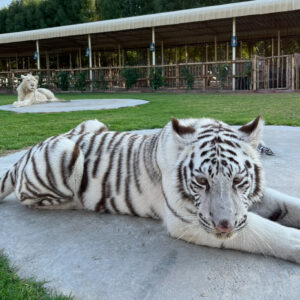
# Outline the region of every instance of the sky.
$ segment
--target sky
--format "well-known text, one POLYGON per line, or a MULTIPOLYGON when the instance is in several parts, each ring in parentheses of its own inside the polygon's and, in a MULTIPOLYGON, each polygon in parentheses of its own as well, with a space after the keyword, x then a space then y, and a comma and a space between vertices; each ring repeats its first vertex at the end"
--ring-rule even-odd
POLYGON ((8 5, 12 0, 0 0, 0 9, 3 8, 3 7, 8 5))

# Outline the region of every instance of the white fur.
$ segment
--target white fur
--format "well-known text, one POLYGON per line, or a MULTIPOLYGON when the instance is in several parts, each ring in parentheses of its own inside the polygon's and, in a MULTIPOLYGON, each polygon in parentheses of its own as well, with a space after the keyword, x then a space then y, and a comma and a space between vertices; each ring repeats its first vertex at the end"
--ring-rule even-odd
POLYGON ((38 88, 38 76, 34 76, 30 74, 29 74, 25 76, 21 74, 22 81, 20 85, 18 86, 17 90, 18 96, 18 100, 12 104, 15 107, 21 107, 36 104, 48 102, 55 102, 60 101, 60 100, 56 98, 54 94, 49 90, 44 88, 38 88))
MULTIPOLYGON (((140 216, 158 218, 162 220, 171 236, 199 245, 232 249, 273 256, 300 263, 300 230, 296 229, 300 227, 300 199, 294 198, 264 187, 261 172, 258 179, 253 166, 261 167, 260 158, 255 149, 260 139, 262 121, 256 122, 250 133, 245 130, 234 130, 224 123, 209 119, 190 119, 178 121, 182 129, 194 128, 194 132, 176 130, 176 126, 170 122, 157 134, 150 136, 109 132, 103 124, 95 120, 84 122, 65 134, 51 138, 33 147, 0 181, 0 186, 3 190, 0 200, 14 189, 19 199, 23 204, 43 209, 85 209, 101 211, 107 210, 112 213, 135 214, 140 216), (182 162, 185 167, 190 166, 191 153, 194 153, 193 165, 197 169, 206 156, 201 151, 207 152, 210 148, 203 147, 216 138, 221 139, 222 153, 228 155, 227 149, 234 150, 236 163, 232 163, 233 179, 238 169, 235 164, 239 165, 242 171, 246 159, 253 165, 248 171, 248 181, 252 175, 253 181, 244 193, 233 188, 233 181, 220 175, 208 180, 212 183, 210 191, 197 190, 197 194, 204 203, 200 205, 196 201, 191 201, 178 191, 178 167, 182 162), (213 228, 209 231, 201 225, 198 216, 199 212, 211 223, 225 216, 232 221, 240 221, 245 214, 248 218, 246 226, 229 234, 219 235, 213 228), (34 189, 36 184, 43 194, 53 194, 54 200, 35 197, 28 188, 34 189), (201 139, 201 134, 208 128, 215 128, 214 132, 201 139), (69 170, 76 147, 80 153, 75 157, 73 172, 69 170), (284 213, 278 217, 277 223, 267 219, 277 214, 278 209, 284 213), (235 148, 224 142, 225 138, 240 145, 235 148), (34 172, 35 167, 40 179, 49 187, 41 186, 34 172), (87 184, 81 195, 82 183, 81 178, 87 179, 87 184), (209 216, 212 207, 218 208, 214 211, 218 216, 209 216), (238 139, 224 134, 230 130, 238 139), (256 180, 262 185, 262 189, 256 190, 256 180), (47 169, 45 160, 47 156, 51 169, 47 169), (59 199, 59 194, 64 194, 69 199, 59 199), (120 176, 120 189, 117 191, 117 183, 120 176), (58 193, 53 190, 54 181, 58 193), (134 207, 134 213, 130 208, 130 204, 134 207), (62 174, 66 175, 65 182, 62 174), (139 191, 139 185, 143 191, 139 191)), ((188 191, 187 181, 183 188, 188 191)), ((193 181, 191 176, 189 183, 193 181)))

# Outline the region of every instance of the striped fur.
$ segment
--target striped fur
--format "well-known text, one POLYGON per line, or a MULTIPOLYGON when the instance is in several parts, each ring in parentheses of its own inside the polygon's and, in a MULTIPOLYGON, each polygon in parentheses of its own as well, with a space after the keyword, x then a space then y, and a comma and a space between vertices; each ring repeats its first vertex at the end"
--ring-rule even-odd
MULTIPOLYGON (((0 201, 13 191, 22 204, 43 209, 86 209, 103 213, 124 214, 162 219, 171 235, 197 244, 269 254, 275 254, 255 248, 255 243, 250 239, 249 249, 231 240, 238 241, 240 236, 250 228, 257 225, 253 220, 252 208, 256 215, 271 213, 269 219, 279 221, 285 219, 285 225, 294 226, 289 222, 288 205, 283 213, 278 210, 280 206, 278 197, 272 196, 279 204, 270 210, 263 206, 269 199, 268 193, 264 194, 262 166, 256 148, 260 140, 262 122, 259 118, 237 130, 222 122, 210 119, 193 119, 179 120, 173 119, 160 132, 150 135, 142 135, 126 132, 109 132, 104 125, 96 120, 83 122, 72 130, 64 134, 50 138, 32 147, 0 180, 0 201)), ((298 263, 298 256, 292 255, 298 263)), ((276 252, 276 256, 285 258, 276 252)))

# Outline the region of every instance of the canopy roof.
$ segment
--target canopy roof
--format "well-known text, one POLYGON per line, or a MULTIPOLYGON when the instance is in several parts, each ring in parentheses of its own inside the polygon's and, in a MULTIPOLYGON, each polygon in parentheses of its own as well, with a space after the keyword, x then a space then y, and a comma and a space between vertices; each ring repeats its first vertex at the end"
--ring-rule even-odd
POLYGON ((156 27, 156 41, 163 41, 167 45, 175 45, 189 43, 212 42, 215 35, 219 41, 229 41, 231 34, 233 17, 237 17, 237 31, 239 39, 245 40, 272 37, 277 35, 276 31, 281 30, 282 36, 300 35, 300 0, 266 0, 262 1, 252 1, 192 9, 162 13, 80 24, 5 34, 0 34, 0 53, 7 53, 12 51, 15 53, 24 51, 25 49, 34 48, 34 41, 39 40, 41 49, 49 49, 84 48, 87 44, 86 34, 91 34, 93 47, 104 49, 115 49, 119 46, 128 48, 148 46, 151 39, 151 27, 156 27))
POLYGON ((89 34, 130 30, 152 27, 156 27, 188 23, 222 19, 246 16, 267 14, 291 11, 300 9, 300 0, 265 0, 263 1, 253 1, 237 3, 208 7, 198 8, 171 12, 154 14, 103 21, 72 25, 20 32, 3 34, 0 35, 0 43, 6 43, 24 41, 45 39, 70 36, 89 34))

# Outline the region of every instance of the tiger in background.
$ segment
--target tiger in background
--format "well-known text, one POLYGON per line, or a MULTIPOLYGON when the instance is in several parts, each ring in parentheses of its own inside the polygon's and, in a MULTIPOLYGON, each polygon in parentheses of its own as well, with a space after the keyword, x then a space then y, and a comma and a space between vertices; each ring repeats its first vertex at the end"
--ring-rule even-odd
POLYGON ((265 187, 263 170, 259 155, 256 149, 261 137, 263 122, 260 117, 236 130, 223 122, 211 119, 173 119, 157 133, 150 135, 143 135, 126 132, 110 132, 105 125, 95 120, 85 121, 67 133, 49 138, 28 150, 21 159, 4 174, 0 181, 0 201, 14 191, 22 205, 39 209, 85 209, 103 213, 124 214, 161 219, 171 236, 196 244, 220 248, 233 249, 273 256, 300 263, 300 226, 300 199, 294 198, 265 187))

